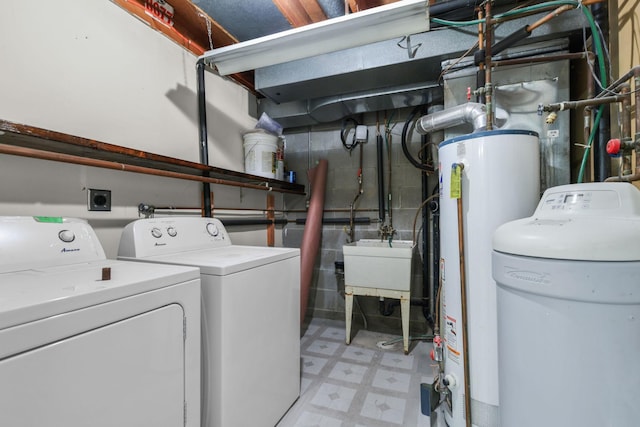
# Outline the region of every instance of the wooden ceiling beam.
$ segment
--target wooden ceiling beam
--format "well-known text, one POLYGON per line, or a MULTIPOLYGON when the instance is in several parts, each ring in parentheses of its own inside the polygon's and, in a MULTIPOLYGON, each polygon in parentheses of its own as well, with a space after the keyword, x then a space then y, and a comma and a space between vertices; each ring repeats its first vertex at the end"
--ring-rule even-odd
MULTIPOLYGON (((110 0, 154 29, 162 33, 198 57, 211 48, 211 43, 216 48, 238 43, 237 39, 228 32, 218 23, 189 0, 169 0, 168 3, 174 8, 173 25, 169 25, 161 20, 151 15, 145 8, 145 0, 110 0)), ((254 72, 250 71, 231 75, 230 77, 257 95, 254 82, 254 72)))
POLYGON ((349 0, 349 7, 352 12, 356 12, 361 11, 372 8, 396 2, 397 0, 349 0))
POLYGON ((273 0, 273 2, 278 8, 283 15, 293 27, 299 27, 317 22, 319 22, 327 19, 326 15, 316 0, 273 0))

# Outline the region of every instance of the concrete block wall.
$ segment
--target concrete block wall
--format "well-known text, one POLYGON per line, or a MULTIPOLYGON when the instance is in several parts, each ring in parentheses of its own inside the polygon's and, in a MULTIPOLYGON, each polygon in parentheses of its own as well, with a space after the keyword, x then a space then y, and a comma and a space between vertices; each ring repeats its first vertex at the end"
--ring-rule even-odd
MULTIPOLYGON (((314 190, 309 188, 307 170, 323 158, 328 159, 328 173, 325 196, 324 218, 349 218, 349 208, 358 190, 357 172, 359 167, 360 146, 349 153, 340 140, 341 122, 286 131, 285 161, 288 170, 296 171, 297 182, 305 185, 308 193, 314 190)), ((306 319, 317 317, 344 319, 344 276, 335 270, 335 261, 343 261, 342 246, 348 242, 348 224, 323 224, 321 244, 316 264, 306 319)), ((401 147, 401 131, 408 111, 400 111, 396 124, 392 123, 391 150, 393 226, 396 230, 393 240, 412 240, 414 216, 422 201, 421 172, 406 160, 401 147)), ((368 126, 368 142, 363 145, 363 192, 356 205, 356 218, 371 218, 371 224, 355 224, 355 240, 379 238, 376 142, 376 118, 374 113, 358 118, 359 122, 368 126)), ((368 329, 401 333, 400 308, 396 307, 392 316, 382 316, 379 311, 377 298, 359 296, 358 302, 366 318, 368 329)), ((300 247, 304 226, 293 223, 296 218, 306 217, 306 205, 308 196, 285 195, 284 206, 290 221, 283 231, 284 246, 300 247)), ((425 333, 429 330, 420 306, 411 306, 411 333, 425 333)), ((412 297, 422 297, 422 254, 415 259, 412 286, 412 297)), ((416 155, 421 144, 419 135, 413 134, 409 146, 410 152, 416 155)), ((363 318, 356 305, 354 309, 354 324, 364 324, 363 318)), ((387 151, 385 147, 384 163, 385 187, 389 176, 387 151)), ((430 180, 430 190, 438 181, 434 175, 430 180)), ((421 236, 419 232, 418 247, 421 247, 421 236)), ((421 227, 421 215, 417 227, 421 227)))

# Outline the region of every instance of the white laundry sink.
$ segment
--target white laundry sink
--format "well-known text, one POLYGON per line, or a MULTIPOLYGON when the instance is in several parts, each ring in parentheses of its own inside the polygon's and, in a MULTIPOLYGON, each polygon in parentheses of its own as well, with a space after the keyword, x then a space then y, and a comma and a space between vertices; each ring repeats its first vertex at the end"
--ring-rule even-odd
POLYGON ((343 246, 345 277, 345 285, 352 286, 375 288, 403 291, 410 291, 412 272, 412 258, 415 246, 412 241, 395 240, 391 242, 374 239, 364 239, 343 246))

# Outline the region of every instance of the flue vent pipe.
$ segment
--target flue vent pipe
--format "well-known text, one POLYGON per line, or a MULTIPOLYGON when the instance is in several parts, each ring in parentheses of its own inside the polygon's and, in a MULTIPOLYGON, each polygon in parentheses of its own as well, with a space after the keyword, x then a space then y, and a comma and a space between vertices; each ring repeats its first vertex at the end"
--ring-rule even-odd
POLYGON ((426 115, 417 120, 415 125, 416 131, 420 134, 426 134, 456 126, 461 124, 468 123, 473 125, 474 131, 485 128, 487 123, 486 118, 486 106, 483 104, 470 102, 461 105, 426 115))

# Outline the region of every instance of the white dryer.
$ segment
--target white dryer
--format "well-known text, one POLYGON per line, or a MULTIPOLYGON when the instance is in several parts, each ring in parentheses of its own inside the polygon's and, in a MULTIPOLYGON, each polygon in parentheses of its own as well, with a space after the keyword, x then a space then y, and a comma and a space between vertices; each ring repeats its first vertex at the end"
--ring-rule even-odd
POLYGON ((169 217, 138 220, 126 226, 120 241, 119 258, 151 262, 198 266, 201 270, 203 306, 202 316, 203 380, 203 427, 273 427, 300 395, 300 262, 299 249, 233 245, 221 222, 213 218, 183 217, 169 217))
POLYGON ((198 269, 176 266, 150 266, 131 262, 108 260, 92 228, 82 220, 45 217, 0 217, 0 426, 23 427, 79 427, 200 426, 200 283, 198 269))

